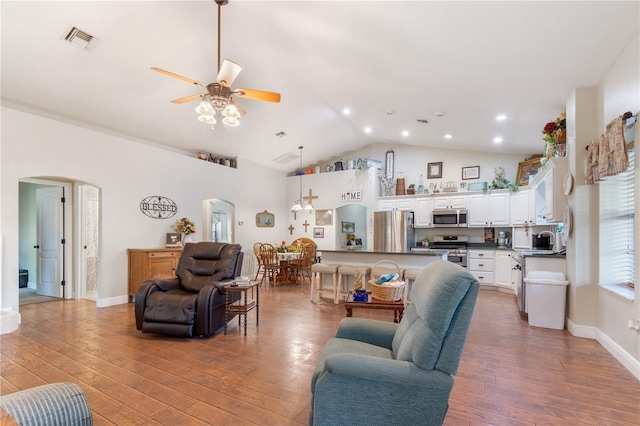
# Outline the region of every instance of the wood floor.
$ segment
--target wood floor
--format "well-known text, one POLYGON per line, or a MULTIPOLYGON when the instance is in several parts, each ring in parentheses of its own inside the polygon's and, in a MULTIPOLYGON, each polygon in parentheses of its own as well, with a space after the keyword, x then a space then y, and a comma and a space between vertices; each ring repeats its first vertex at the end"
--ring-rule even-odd
MULTIPOLYGON (((327 300, 315 304, 309 303, 307 285, 303 288, 291 286, 265 290, 261 293, 260 326, 256 329, 254 312, 249 315, 249 335, 244 338, 235 320, 228 335, 217 334, 207 339, 180 339, 140 333, 135 329, 133 303, 99 309, 90 301, 58 301, 21 306, 22 324, 18 331, 0 336, 0 394, 51 382, 70 381, 78 383, 87 393, 96 424, 233 425, 307 425, 310 400, 309 383, 313 368, 326 340, 332 336, 345 311, 343 303, 337 306, 327 300)), ((640 425, 640 383, 595 341, 572 337, 569 332, 530 327, 518 314, 513 296, 491 291, 481 291, 451 397, 445 425, 640 425)), ((391 320, 391 311, 358 311, 353 315, 391 320)))

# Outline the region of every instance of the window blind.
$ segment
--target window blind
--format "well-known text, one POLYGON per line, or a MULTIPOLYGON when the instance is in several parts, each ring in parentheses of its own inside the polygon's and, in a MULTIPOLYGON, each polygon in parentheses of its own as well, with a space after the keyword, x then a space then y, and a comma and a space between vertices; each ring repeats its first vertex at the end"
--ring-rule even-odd
POLYGON ((634 244, 634 225, 635 213, 634 209, 635 193, 635 150, 632 144, 628 151, 629 159, 629 168, 624 172, 600 182, 600 201, 599 205, 600 215, 600 275, 599 280, 601 285, 609 285, 635 283, 634 244))

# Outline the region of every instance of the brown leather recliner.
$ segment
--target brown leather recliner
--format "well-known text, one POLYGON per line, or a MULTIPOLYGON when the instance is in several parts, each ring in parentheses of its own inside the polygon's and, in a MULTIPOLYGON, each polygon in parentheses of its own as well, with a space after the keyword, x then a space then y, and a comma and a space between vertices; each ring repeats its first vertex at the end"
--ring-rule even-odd
MULTIPOLYGON (((143 332, 156 333, 187 337, 211 335, 224 324, 225 295, 224 286, 241 274, 243 255, 240 245, 210 242, 186 243, 181 256, 176 271, 177 278, 146 280, 135 294, 135 309, 136 327, 143 332)), ((230 292, 230 302, 238 299, 240 292, 230 292)), ((230 320, 234 315, 229 313, 227 319, 230 320)))

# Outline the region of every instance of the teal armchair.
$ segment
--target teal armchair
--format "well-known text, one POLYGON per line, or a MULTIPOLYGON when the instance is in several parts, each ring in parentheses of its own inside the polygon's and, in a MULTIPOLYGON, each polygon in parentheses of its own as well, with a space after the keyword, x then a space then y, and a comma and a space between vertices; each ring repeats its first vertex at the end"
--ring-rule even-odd
POLYGON ((415 281, 411 294, 412 301, 399 324, 360 318, 346 318, 341 321, 336 336, 328 341, 314 372, 311 383, 312 397, 309 425, 438 425, 442 424, 448 408, 448 400, 453 384, 452 375, 456 374, 479 289, 479 282, 462 267, 447 261, 437 261, 424 268, 415 281))

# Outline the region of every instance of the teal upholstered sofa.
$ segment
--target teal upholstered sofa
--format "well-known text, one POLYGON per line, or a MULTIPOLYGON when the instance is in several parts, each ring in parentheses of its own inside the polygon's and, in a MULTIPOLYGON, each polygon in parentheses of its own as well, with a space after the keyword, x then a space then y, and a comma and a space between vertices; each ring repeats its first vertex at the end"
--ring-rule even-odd
POLYGON ((448 409, 448 400, 453 384, 452 374, 456 374, 479 289, 479 282, 465 269, 448 261, 437 261, 424 268, 415 281, 410 297, 412 301, 399 324, 389 322, 358 318, 344 318, 340 324, 336 336, 328 341, 315 370, 311 382, 312 397, 310 425, 441 425, 448 409))
POLYGON ((76 384, 69 382, 47 384, 0 396, 0 407, 10 418, 3 418, 0 423, 17 424, 24 426, 89 426, 93 424, 92 414, 84 391, 76 384))

